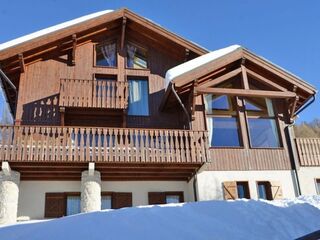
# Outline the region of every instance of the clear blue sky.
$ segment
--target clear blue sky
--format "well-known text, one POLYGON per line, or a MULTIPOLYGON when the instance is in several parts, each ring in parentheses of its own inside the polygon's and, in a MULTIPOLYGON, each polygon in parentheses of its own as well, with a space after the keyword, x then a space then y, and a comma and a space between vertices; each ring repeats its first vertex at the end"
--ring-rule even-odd
MULTIPOLYGON (((320 89, 320 1, 316 0, 305 1, 291 0, 270 0, 266 1, 248 0, 227 0, 223 1, 205 0, 188 1, 158 0, 147 0, 143 1, 123 0, 116 1, 106 0, 30 0, 26 1, 10 0, 1 0, 0 11, 1 32, 0 37, 1 43, 46 27, 56 24, 90 13, 107 9, 117 9, 123 7, 127 7, 137 13, 154 21, 172 31, 209 49, 213 50, 235 44, 240 44, 288 70, 320 89)), ((309 121, 316 117, 320 117, 320 100, 318 100, 301 114, 299 121, 309 121)))

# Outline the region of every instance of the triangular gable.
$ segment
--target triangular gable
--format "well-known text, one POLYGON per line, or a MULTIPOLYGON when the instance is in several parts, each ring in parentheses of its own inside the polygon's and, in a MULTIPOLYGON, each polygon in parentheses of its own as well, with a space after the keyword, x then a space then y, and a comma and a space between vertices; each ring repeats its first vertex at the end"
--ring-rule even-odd
POLYGON ((170 69, 167 73, 167 90, 161 108, 163 109, 170 94, 173 85, 179 95, 186 95, 190 91, 197 92, 198 94, 209 93, 217 95, 223 95, 224 93, 237 96, 257 96, 273 98, 287 98, 291 104, 294 112, 303 106, 316 92, 315 88, 301 79, 272 63, 254 54, 241 46, 233 45, 233 46, 212 52, 170 69), (220 84, 234 78, 238 78, 247 79, 242 83, 249 86, 241 86, 237 89, 225 89, 217 87, 220 84), (250 80, 256 83, 271 89, 266 91, 263 87, 257 89, 250 89, 249 84, 250 80))

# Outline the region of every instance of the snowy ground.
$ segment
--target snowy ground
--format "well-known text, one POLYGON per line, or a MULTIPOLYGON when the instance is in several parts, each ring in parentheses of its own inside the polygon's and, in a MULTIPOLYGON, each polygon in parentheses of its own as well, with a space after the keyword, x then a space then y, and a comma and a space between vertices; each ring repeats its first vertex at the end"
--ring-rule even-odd
POLYGON ((115 239, 176 239, 191 240, 201 239, 293 239, 320 229, 320 196, 312 196, 294 199, 268 202, 268 201, 243 200, 231 201, 212 201, 192 203, 126 208, 118 210, 103 211, 86 214, 81 214, 48 221, 26 223, 0 227, 0 240, 26 240, 66 240, 74 239, 78 240, 115 239))

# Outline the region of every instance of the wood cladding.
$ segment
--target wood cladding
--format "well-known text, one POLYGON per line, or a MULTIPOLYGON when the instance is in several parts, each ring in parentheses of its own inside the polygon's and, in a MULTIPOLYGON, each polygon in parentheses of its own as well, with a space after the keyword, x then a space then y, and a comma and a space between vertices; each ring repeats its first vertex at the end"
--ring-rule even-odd
POLYGON ((144 163, 204 163, 208 161, 208 137, 206 131, 169 130, 155 129, 105 128, 83 127, 63 127, 17 126, 2 126, 0 129, 1 136, 0 143, 0 161, 61 162, 95 162, 144 163))
POLYGON ((302 166, 320 166, 320 138, 297 138, 295 139, 298 152, 301 167, 302 166))
POLYGON ((219 148, 215 148, 210 150, 211 162, 206 165, 206 170, 219 171, 231 171, 256 170, 291 170, 289 155, 286 149, 245 149, 219 148))

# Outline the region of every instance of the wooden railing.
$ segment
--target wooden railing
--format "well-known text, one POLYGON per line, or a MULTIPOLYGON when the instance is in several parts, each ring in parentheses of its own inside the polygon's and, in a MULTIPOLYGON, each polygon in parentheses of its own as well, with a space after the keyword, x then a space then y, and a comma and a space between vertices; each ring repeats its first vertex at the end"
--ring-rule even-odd
POLYGON ((301 166, 320 166, 320 138, 296 138, 296 143, 299 157, 301 166))
POLYGON ((59 105, 65 107, 77 107, 98 108, 127 109, 128 99, 128 83, 110 80, 90 80, 68 79, 61 79, 60 84, 60 92, 59 105))
POLYGON ((77 127, 10 126, 0 126, 0 161, 40 161, 53 162, 64 161, 87 162, 91 161, 96 162, 119 162, 142 163, 203 163, 208 161, 208 152, 207 131, 173 130, 147 129, 111 128, 77 127))

